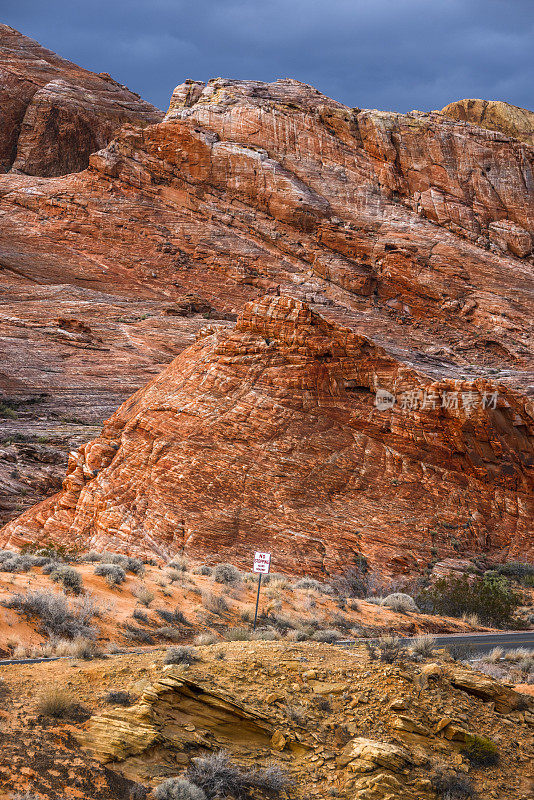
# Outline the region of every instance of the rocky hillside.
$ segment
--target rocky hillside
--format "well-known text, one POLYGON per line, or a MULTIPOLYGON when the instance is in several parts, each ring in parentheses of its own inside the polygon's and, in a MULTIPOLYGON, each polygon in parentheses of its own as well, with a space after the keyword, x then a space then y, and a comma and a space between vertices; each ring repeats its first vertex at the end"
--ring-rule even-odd
POLYGON ((168 558, 179 552, 209 558, 214 553, 247 567, 254 549, 275 551, 276 562, 284 571, 335 574, 357 564, 362 555, 371 567, 397 573, 423 572, 433 560, 460 553, 464 556, 483 552, 495 558, 534 559, 527 462, 533 450, 526 432, 531 422, 526 404, 519 394, 484 380, 468 381, 421 366, 416 369, 398 361, 396 354, 314 312, 300 300, 270 296, 246 306, 234 329, 208 327, 200 332, 198 343, 184 351, 156 379, 126 402, 106 423, 101 436, 71 455, 63 491, 4 527, 2 541, 9 546, 52 541, 76 547, 119 548, 124 552, 150 553, 168 558), (407 396, 489 395, 500 389, 499 408, 408 408, 396 404, 381 411, 373 402, 378 389, 407 396))
POLYGON ((2 128, 0 138, 0 172, 12 170, 33 175, 52 176, 75 172, 87 167, 89 154, 108 144, 113 134, 127 121, 141 125, 159 122, 163 116, 160 111, 114 80, 106 73, 95 74, 61 58, 7 25, 0 25, 0 102, 2 109, 2 128))
POLYGON ((158 789, 165 780, 180 776, 189 781, 188 793, 175 796, 215 799, 214 779, 224 780, 220 787, 238 786, 242 798, 357 798, 361 800, 436 800, 480 798, 527 800, 533 792, 533 698, 520 694, 440 652, 412 660, 408 654, 387 655, 387 660, 373 660, 362 650, 343 650, 324 643, 237 642, 160 653, 118 655, 85 663, 81 660, 2 668, 2 747, 0 751, 0 790, 6 798, 13 792, 29 791, 32 797, 113 799, 173 797, 158 789))
POLYGON ((530 145, 534 145, 534 112, 500 101, 488 101, 477 99, 464 99, 451 103, 442 109, 442 113, 456 120, 460 120, 499 132, 525 142, 530 145))
POLYGON ((89 156, 89 169, 61 177, 33 177, 12 171, 0 177, 0 278, 4 291, 2 336, 5 431, 0 459, 6 519, 57 487, 63 442, 77 447, 116 406, 193 342, 208 318, 221 321, 158 380, 117 413, 101 438, 72 457, 64 495, 48 501, 3 532, 2 541, 19 541, 46 526, 47 536, 102 539, 104 519, 119 546, 183 547, 212 547, 215 536, 227 552, 237 554, 249 533, 288 552, 305 530, 314 565, 329 567, 343 556, 343 548, 357 546, 396 569, 416 568, 434 551, 513 553, 532 546, 529 504, 532 461, 531 373, 533 182, 533 149, 519 139, 435 112, 399 114, 349 108, 294 80, 266 84, 218 79, 205 84, 189 81, 176 88, 165 120, 154 125, 127 124, 105 148, 89 156), (262 318, 287 306, 295 318, 289 340, 262 318), (172 487, 165 472, 165 451, 187 469, 172 487), (375 410, 375 390, 388 390, 397 398, 394 409, 375 410), (303 341, 310 330, 321 328, 322 350, 303 341), (261 494, 265 514, 261 528, 250 508, 261 494), (202 365, 209 365, 207 398, 200 397, 202 365), (227 447, 232 435, 235 463, 244 475, 238 482, 227 447), (234 333, 226 332, 250 300, 243 316, 234 333), (261 459, 256 459, 255 435, 264 443, 261 459), (199 434, 200 412, 211 414, 199 434), (250 382, 237 391, 234 384, 245 375, 250 382))

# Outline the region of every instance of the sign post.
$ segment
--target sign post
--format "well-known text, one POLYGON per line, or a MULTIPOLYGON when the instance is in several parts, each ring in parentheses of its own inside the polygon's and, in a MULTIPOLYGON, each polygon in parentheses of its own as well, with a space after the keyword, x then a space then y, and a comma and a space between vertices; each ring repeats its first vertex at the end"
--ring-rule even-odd
POLYGON ((259 573, 258 589, 257 596, 253 630, 256 629, 257 618, 261 585, 262 575, 269 573, 270 569, 271 554, 263 552, 256 552, 254 557, 253 572, 259 573))

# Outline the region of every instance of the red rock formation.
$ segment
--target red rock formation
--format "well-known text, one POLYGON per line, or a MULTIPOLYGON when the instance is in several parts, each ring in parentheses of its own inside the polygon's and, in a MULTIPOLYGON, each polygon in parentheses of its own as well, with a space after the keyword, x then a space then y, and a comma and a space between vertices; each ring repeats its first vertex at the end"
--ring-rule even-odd
MULTIPOLYGON (((521 141, 436 113, 392 114, 348 108, 290 79, 268 84, 217 79, 206 84, 189 81, 176 89, 166 119, 155 126, 126 126, 107 147, 90 156, 90 168, 77 174, 48 178, 14 174, 0 175, 0 284, 6 295, 0 327, 3 389, 9 394, 47 393, 46 408, 61 415, 68 405, 76 416, 94 408, 90 422, 97 423, 191 342, 206 316, 222 318, 227 329, 246 303, 268 294, 290 296, 389 354, 390 358, 434 382, 497 383, 500 393, 523 405, 518 420, 519 439, 507 432, 506 459, 524 458, 522 428, 531 379, 533 182, 534 150, 521 141)), ((411 456, 424 465, 427 445, 413 419, 402 418, 418 446, 411 456)), ((450 447, 441 454, 443 469, 451 469, 459 455, 450 447)), ((477 451, 476 436, 493 448, 493 428, 474 436, 471 451, 477 451)), ((514 540, 513 524, 506 517, 501 547, 514 540)), ((484 443, 477 457, 484 464, 494 460, 484 443)), ((35 433, 47 433, 50 422, 33 423, 35 433)), ((415 515, 431 512, 415 498, 415 515)), ((395 536, 405 528, 399 523, 382 536, 395 536)), ((526 516, 520 510, 518 529, 523 536, 526 516)), ((18 487, 5 477, 6 494, 18 487)), ((7 420, 8 433, 17 430, 17 421, 7 420)))
POLYGON ((534 427, 523 400, 508 390, 499 397, 496 409, 477 407, 404 409, 399 405, 381 411, 373 404, 377 388, 397 393, 490 392, 497 388, 484 381, 435 380, 422 369, 414 370, 367 339, 314 313, 306 304, 290 298, 269 296, 245 306, 234 330, 208 328, 153 381, 127 401, 105 424, 102 436, 71 454, 64 490, 4 528, 1 542, 11 546, 42 539, 68 542, 79 547, 109 547, 168 555, 183 552, 207 559, 231 559, 247 567, 255 549, 273 551, 275 569, 323 574, 342 570, 361 552, 372 564, 393 572, 422 571, 433 557, 484 552, 492 556, 534 558, 531 484, 534 449, 534 427))
POLYGON ((2 130, 0 140, 0 173, 11 169, 33 175, 60 175, 82 170, 87 166, 90 153, 104 147, 122 124, 129 122, 144 124, 158 122, 163 116, 159 110, 144 101, 106 74, 97 75, 63 59, 6 25, 0 25, 0 104, 2 111, 2 130))
POLYGON ((442 109, 442 113, 456 120, 460 120, 492 130, 501 132, 506 135, 523 141, 532 146, 534 145, 534 112, 500 101, 489 101, 478 99, 464 99, 451 103, 442 109))

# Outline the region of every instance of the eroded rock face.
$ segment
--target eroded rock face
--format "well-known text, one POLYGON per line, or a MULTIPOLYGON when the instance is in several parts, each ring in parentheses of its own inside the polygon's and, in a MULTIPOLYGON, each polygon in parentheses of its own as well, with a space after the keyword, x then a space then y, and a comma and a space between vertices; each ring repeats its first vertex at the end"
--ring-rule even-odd
MULTIPOLYGON (((360 546, 360 523, 370 526, 371 558, 399 559, 400 570, 426 559, 434 546, 442 557, 463 556, 462 547, 502 552, 526 535, 530 410, 532 302, 532 149, 517 140, 433 113, 392 114, 348 108, 293 80, 265 83, 217 79, 206 84, 190 81, 176 88, 166 120, 154 125, 125 127, 107 147, 91 155, 89 170, 63 177, 42 178, 10 173, 0 177, 0 284, 5 293, 0 333, 3 346, 1 386, 7 396, 45 393, 49 417, 30 428, 39 436, 47 433, 53 412, 62 418, 68 405, 76 418, 92 408, 91 425, 99 422, 194 340, 207 315, 229 328, 247 303, 265 295, 290 297, 389 356, 393 371, 407 369, 438 388, 495 390, 505 399, 495 411, 497 436, 481 417, 461 425, 462 434, 441 436, 442 410, 427 428, 426 415, 402 413, 395 428, 403 443, 401 458, 381 440, 367 411, 358 421, 364 467, 340 479, 369 500, 357 516, 339 503, 334 528, 349 547, 360 546), (448 496, 448 479, 423 502, 419 478, 436 459, 431 440, 437 423, 438 468, 454 475, 456 506, 448 496), (471 479, 490 474, 488 486, 473 493, 471 479), (414 538, 430 542, 412 558, 407 552, 414 538), (402 474, 408 452, 411 466, 402 474)), ((232 552, 234 531, 258 530, 256 518, 247 523, 237 505, 227 512, 199 510, 199 518, 212 515, 200 550, 219 540, 232 552)), ((340 556, 322 552, 334 512, 317 513, 325 494, 320 492, 311 516, 312 566, 333 563, 340 556)), ((140 516, 126 502, 111 523, 112 546, 135 546, 140 516)), ((155 548, 181 548, 187 527, 180 520, 172 539, 165 519, 149 525, 155 548)), ((21 489, 8 450, 0 475, 6 496, 21 489)), ((355 382, 344 390, 370 403, 374 390, 355 382)), ((292 508, 276 511, 289 530, 298 516, 292 508)), ((52 535, 65 535, 72 523, 68 512, 57 530, 46 524, 52 535)), ((280 387, 291 380, 291 369, 281 364, 277 376, 280 387)), ((8 419, 8 435, 30 429, 8 419)), ((306 445, 313 455, 314 428, 306 427, 306 445)), ((18 510, 9 505, 3 519, 18 510)), ((59 432, 76 447, 75 437, 59 432)))
POLYGON ((456 120, 464 121, 499 132, 523 141, 530 145, 534 145, 534 112, 521 108, 502 101, 490 101, 478 99, 464 99, 451 103, 442 109, 442 113, 456 120))
POLYGON ((0 25, 0 104, 2 108, 2 129, 0 135, 0 171, 14 170, 33 175, 54 176, 83 170, 88 164, 89 155, 105 146, 120 126, 126 122, 145 124, 158 122, 162 116, 161 112, 115 81, 108 75, 91 73, 63 59, 6 25, 0 25))
POLYGON ((129 760, 150 753, 155 761, 159 758, 182 767, 192 749, 209 748, 215 746, 237 750, 252 747, 270 746, 273 730, 261 715, 246 709, 232 698, 224 696, 186 678, 181 670, 177 669, 163 674, 143 692, 137 703, 130 708, 117 708, 91 718, 86 730, 79 735, 79 740, 103 762, 122 762, 127 772, 129 760))
MULTIPOLYGON (((246 306, 234 329, 210 327, 155 380, 128 400, 104 426, 103 435, 71 455, 63 492, 26 513, 2 530, 2 542, 14 546, 28 540, 55 539, 79 546, 155 552, 164 557, 179 552, 234 561, 246 566, 254 549, 274 551, 277 568, 323 574, 342 570, 360 552, 374 565, 396 572, 418 571, 427 565, 432 548, 442 554, 452 554, 451 527, 462 552, 534 556, 530 510, 532 506, 524 454, 532 453, 529 415, 521 398, 509 392, 503 395, 496 410, 432 409, 412 414, 398 406, 381 411, 374 406, 375 390, 436 393, 470 387, 407 367, 389 351, 312 311, 306 304, 288 297, 267 296, 246 306), (456 455, 452 463, 447 456, 453 447, 456 455)), ((493 387, 475 386, 481 393, 493 387)))

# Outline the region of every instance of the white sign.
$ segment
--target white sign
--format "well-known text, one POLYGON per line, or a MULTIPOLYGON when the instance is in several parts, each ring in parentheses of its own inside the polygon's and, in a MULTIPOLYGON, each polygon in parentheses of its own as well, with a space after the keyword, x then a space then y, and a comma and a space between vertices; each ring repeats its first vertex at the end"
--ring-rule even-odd
POLYGON ((253 572, 265 574, 269 573, 270 569, 271 553, 261 552, 256 552, 254 558, 253 572))

